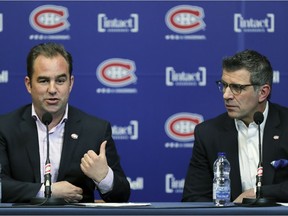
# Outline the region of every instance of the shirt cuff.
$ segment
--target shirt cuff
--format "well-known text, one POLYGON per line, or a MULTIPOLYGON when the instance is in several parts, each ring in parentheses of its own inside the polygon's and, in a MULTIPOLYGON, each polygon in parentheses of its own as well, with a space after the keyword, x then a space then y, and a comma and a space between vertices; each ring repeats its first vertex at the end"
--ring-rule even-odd
POLYGON ((108 168, 108 172, 106 176, 103 180, 98 183, 94 180, 93 180, 95 184, 101 193, 102 194, 104 194, 110 192, 113 188, 114 174, 111 168, 109 166, 108 168))
POLYGON ((43 183, 39 191, 36 196, 37 197, 44 197, 44 185, 43 183))

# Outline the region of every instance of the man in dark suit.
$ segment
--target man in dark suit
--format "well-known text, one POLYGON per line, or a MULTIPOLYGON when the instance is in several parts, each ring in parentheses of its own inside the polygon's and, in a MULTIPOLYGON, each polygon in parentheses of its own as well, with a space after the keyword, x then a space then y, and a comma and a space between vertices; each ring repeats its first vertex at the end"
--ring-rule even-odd
POLYGON ((66 51, 62 45, 54 43, 45 43, 33 47, 27 57, 27 75, 25 79, 26 90, 32 95, 32 103, 0 117, 0 162, 2 166, 2 202, 21 203, 29 202, 33 197, 44 197, 44 172, 47 150, 46 126, 41 122, 43 114, 49 111, 53 118, 49 125, 50 153, 52 176, 51 197, 62 198, 68 202, 93 202, 95 189, 99 191, 101 198, 106 202, 128 202, 130 194, 130 186, 121 167, 119 157, 113 140, 111 136, 111 127, 109 122, 89 115, 67 104, 73 86, 74 78, 72 74, 72 56, 66 51))
POLYGON ((205 121, 196 126, 195 131, 195 140, 191 159, 189 165, 183 193, 182 201, 212 201, 213 164, 217 157, 217 152, 225 152, 231 166, 230 178, 231 182, 231 200, 237 203, 241 203, 243 198, 256 198, 255 194, 257 167, 259 160, 259 149, 258 126, 253 119, 254 113, 258 111, 262 112, 264 116, 264 121, 260 125, 263 143, 263 176, 261 193, 263 197, 274 197, 277 201, 288 202, 288 166, 284 166, 274 167, 272 162, 281 160, 287 162, 288 158, 288 109, 279 105, 274 104, 269 101, 271 94, 273 75, 273 71, 269 61, 266 57, 255 51, 251 50, 245 50, 223 60, 222 67, 223 71, 221 80, 216 82, 222 94, 227 112, 213 119, 205 121))

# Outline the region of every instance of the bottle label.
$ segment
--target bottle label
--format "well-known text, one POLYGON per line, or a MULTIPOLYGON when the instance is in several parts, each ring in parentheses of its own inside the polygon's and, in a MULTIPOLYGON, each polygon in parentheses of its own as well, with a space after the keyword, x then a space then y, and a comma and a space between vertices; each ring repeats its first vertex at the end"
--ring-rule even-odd
POLYGON ((224 200, 230 200, 230 189, 228 187, 224 187, 218 186, 215 191, 215 199, 224 200))

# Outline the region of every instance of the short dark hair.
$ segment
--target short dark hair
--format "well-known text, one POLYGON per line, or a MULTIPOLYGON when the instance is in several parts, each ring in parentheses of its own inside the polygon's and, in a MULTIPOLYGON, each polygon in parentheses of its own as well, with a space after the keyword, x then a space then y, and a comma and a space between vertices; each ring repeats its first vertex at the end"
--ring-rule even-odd
POLYGON ((50 58, 59 55, 63 56, 66 61, 67 61, 69 69, 69 73, 70 77, 72 75, 73 65, 73 60, 71 54, 67 51, 65 49, 63 45, 52 42, 48 42, 46 43, 42 43, 33 47, 30 51, 27 57, 27 75, 31 80, 34 70, 34 63, 36 58, 41 55, 45 56, 50 58))
POLYGON ((268 99, 270 98, 272 90, 273 76, 273 71, 272 67, 268 58, 261 54, 256 51, 247 49, 247 50, 242 51, 237 53, 233 56, 227 57, 224 58, 222 62, 222 69, 228 72, 233 72, 237 70, 244 69, 245 69, 250 72, 250 82, 254 84, 262 85, 266 84, 270 85, 271 89, 270 94, 268 97, 268 99))

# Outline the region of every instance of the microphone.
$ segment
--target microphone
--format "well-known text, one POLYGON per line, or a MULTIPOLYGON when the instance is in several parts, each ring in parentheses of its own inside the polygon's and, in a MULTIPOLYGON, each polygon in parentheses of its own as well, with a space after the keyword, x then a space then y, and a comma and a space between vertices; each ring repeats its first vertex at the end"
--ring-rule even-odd
POLYGON ((261 131, 260 126, 264 119, 264 116, 262 112, 257 111, 256 113, 255 111, 253 118, 254 122, 258 125, 258 136, 259 148, 258 146, 259 152, 259 161, 257 169, 256 182, 256 199, 247 198, 243 198, 242 204, 249 206, 273 206, 277 205, 276 202, 277 201, 273 198, 264 198, 261 191, 262 187, 263 169, 262 147, 261 142, 261 131))
POLYGON ((259 152, 259 161, 257 169, 256 182, 256 198, 261 198, 262 194, 261 189, 262 184, 263 168, 262 150, 261 140, 261 136, 260 125, 263 121, 264 119, 264 115, 260 112, 255 112, 253 117, 254 121, 258 126, 258 132, 259 148, 258 146, 259 152))
POLYGON ((52 121, 52 115, 48 112, 46 112, 42 117, 42 122, 45 124, 46 128, 47 146, 47 155, 45 164, 44 175, 45 194, 46 199, 51 197, 51 164, 49 154, 49 131, 48 126, 52 121))
POLYGON ((45 191, 44 193, 45 197, 37 197, 33 198, 30 202, 31 204, 44 205, 62 205, 66 204, 65 200, 62 198, 57 198, 51 197, 51 166, 49 152, 49 129, 48 127, 50 123, 51 123, 53 118, 51 114, 52 113, 47 112, 43 114, 42 119, 42 123, 45 124, 46 128, 47 146, 47 155, 45 164, 44 177, 44 181, 45 191))

